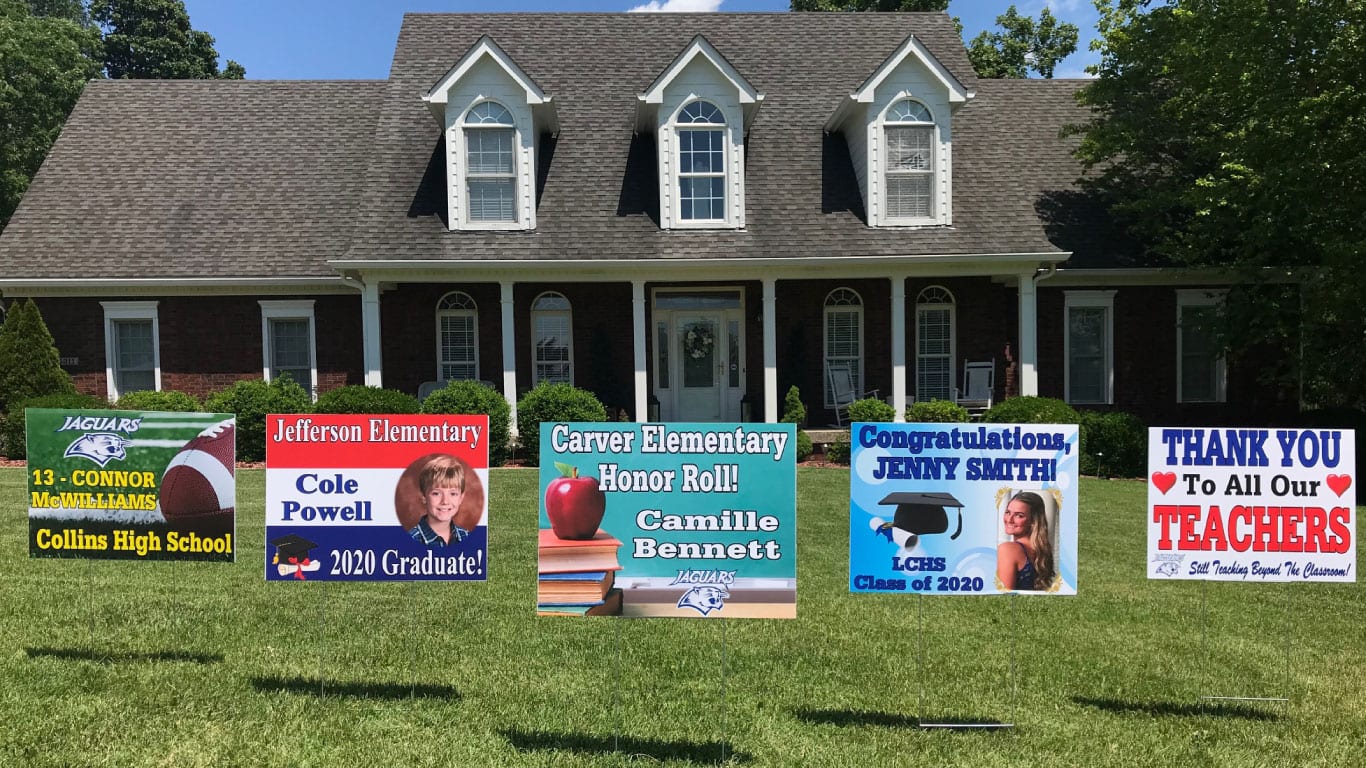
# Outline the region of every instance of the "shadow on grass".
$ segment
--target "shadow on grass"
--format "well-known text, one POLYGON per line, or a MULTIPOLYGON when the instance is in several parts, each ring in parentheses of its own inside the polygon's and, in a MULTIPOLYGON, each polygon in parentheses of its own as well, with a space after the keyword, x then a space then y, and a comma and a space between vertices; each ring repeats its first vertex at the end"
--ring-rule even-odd
MULTIPOLYGON (((843 727, 874 726, 879 727, 921 729, 921 721, 913 715, 875 711, 836 709, 800 709, 793 712, 796 718, 809 724, 825 724, 843 727)), ((948 715, 940 713, 927 717, 924 722, 940 729, 973 731, 1002 730, 1000 722, 996 720, 948 715)))
POLYGON ((289 693, 328 697, 342 697, 381 700, 399 700, 411 698, 423 698, 459 700, 460 693, 452 686, 432 684, 390 683, 374 683, 331 681, 320 682, 317 678, 296 677, 252 677, 250 682, 255 691, 263 693, 289 693))
MULTIPOLYGON (((573 733, 553 733, 542 731, 503 730, 502 734, 515 749, 526 752, 535 751, 562 750, 581 753, 611 754, 619 752, 631 757, 646 757, 659 762, 685 761, 712 764, 721 759, 723 744, 717 741, 704 742, 652 739, 623 736, 619 738, 573 733)), ((729 763, 749 763, 754 759, 747 753, 734 751, 726 744, 725 755, 729 763)))
POLYGON ((1208 716, 1264 721, 1276 721, 1283 718, 1280 714, 1263 710, 1245 704, 1212 702, 1203 705, 1197 704, 1154 701, 1144 702, 1104 698, 1072 697, 1073 703, 1119 714, 1143 714, 1155 716, 1191 717, 1208 716))
POLYGON ((154 662, 184 662, 200 664, 214 664, 224 662, 224 655, 216 653, 202 653, 179 650, 141 651, 113 651, 70 648, 30 647, 24 650, 29 659, 40 658, 53 658, 67 660, 91 661, 108 664, 154 662))

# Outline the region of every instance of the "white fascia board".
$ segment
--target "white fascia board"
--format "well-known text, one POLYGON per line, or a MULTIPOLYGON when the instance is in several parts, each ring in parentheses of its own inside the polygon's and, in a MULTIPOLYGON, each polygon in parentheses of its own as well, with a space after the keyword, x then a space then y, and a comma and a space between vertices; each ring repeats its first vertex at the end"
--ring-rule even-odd
POLYGON ((488 260, 466 261, 430 260, 334 261, 328 264, 339 270, 354 271, 366 282, 448 282, 456 271, 465 279, 551 279, 561 282, 618 282, 623 280, 696 281, 702 273, 706 280, 727 279, 757 279, 758 275, 780 279, 813 278, 836 275, 842 278, 905 276, 944 277, 1013 275, 1067 259, 1070 252, 970 254, 940 254, 869 256, 811 257, 634 259, 630 260, 576 259, 556 260, 488 260))
MULTIPOLYGON (((1170 268, 1110 268, 1070 269, 1062 267, 1042 285, 1047 287, 1144 286, 1181 285, 1196 286, 1241 284, 1247 282, 1246 278, 1236 271, 1220 269, 1170 268)), ((1284 270, 1281 274, 1268 278, 1267 282, 1283 284, 1298 282, 1299 278, 1292 272, 1284 270)))
POLYGON ((651 84, 643 93, 638 94, 637 117, 638 130, 648 131, 653 129, 658 107, 663 101, 666 89, 693 60, 699 56, 703 57, 737 92, 744 116, 744 125, 746 132, 752 123, 764 98, 712 44, 699 34, 651 84))
POLYGON ((449 92, 485 55, 507 73, 526 94, 526 102, 539 115, 542 122, 548 126, 551 133, 559 132, 557 118, 552 100, 508 54, 488 35, 483 35, 464 55, 461 59, 438 80, 422 97, 436 119, 445 127, 444 115, 449 92))
POLYGON ((359 291, 356 285, 337 275, 337 277, 236 277, 210 278, 64 278, 0 279, 0 294, 7 296, 86 296, 115 294, 123 296, 200 295, 250 295, 296 293, 323 294, 353 294, 359 291))

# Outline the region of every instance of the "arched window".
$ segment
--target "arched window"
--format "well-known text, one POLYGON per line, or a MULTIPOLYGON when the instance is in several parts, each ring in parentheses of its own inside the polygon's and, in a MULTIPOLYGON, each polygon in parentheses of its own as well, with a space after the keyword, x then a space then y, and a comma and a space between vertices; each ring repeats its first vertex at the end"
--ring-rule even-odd
POLYGON ((573 346, 571 305, 566 297, 556 292, 546 292, 536 298, 531 305, 531 323, 533 347, 533 386, 543 381, 573 383, 573 346))
POLYGON ((717 221, 726 219, 726 167, 725 163, 726 123, 724 115, 713 103, 699 100, 687 104, 680 112, 677 119, 679 198, 679 217, 686 221, 717 221))
POLYGON ((438 303, 436 312, 438 374, 438 380, 479 380, 478 347, 478 312, 476 303, 467 293, 454 291, 442 297, 438 303))
POLYGON ((484 101, 471 108, 464 118, 466 157, 465 169, 467 200, 467 217, 470 222, 515 222, 517 218, 515 195, 516 190, 515 133, 513 117, 507 109, 496 102, 484 101))
POLYGON ((921 103, 906 98, 894 103, 886 112, 884 120, 885 147, 884 172, 886 195, 886 217, 893 219, 927 219, 935 216, 934 183, 935 126, 929 110, 921 103))
MULTIPOLYGON (((855 393, 864 391, 863 358, 863 307, 861 298, 858 293, 848 287, 841 287, 829 292, 824 303, 824 370, 828 372, 835 367, 848 367, 855 393)), ((827 408, 836 406, 830 382, 831 375, 824 375, 824 401, 827 408)))
POLYGON ((916 398, 921 401, 933 399, 952 400, 954 386, 953 369, 955 334, 955 301, 951 292, 942 286, 929 286, 918 294, 916 301, 916 398))

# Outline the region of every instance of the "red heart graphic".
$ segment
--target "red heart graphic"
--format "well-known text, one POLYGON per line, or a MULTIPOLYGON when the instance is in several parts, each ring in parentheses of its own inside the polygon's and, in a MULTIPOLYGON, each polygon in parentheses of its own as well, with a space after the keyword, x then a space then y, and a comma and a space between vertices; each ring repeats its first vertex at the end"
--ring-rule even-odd
POLYGON ((1176 481, 1176 477, 1175 473, 1167 472, 1169 473, 1154 472, 1151 477, 1153 484, 1164 494, 1173 487, 1176 481))
POLYGON ((1352 484, 1352 479, 1350 475, 1345 475, 1329 474, 1326 479, 1326 483, 1330 489, 1334 491, 1338 496, 1342 496, 1352 484))

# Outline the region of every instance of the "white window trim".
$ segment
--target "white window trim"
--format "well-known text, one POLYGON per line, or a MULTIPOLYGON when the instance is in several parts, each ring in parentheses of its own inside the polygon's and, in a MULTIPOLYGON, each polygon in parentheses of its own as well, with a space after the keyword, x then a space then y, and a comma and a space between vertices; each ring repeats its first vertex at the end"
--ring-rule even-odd
POLYGON ((1227 401, 1227 388, 1226 361, 1222 354, 1215 359, 1215 396, 1213 400, 1201 399, 1187 399, 1183 388, 1184 378, 1184 336, 1182 332, 1182 326, 1184 310, 1188 307, 1219 307, 1224 303, 1226 290, 1192 289, 1177 289, 1176 338, 1176 391, 1178 403, 1223 403, 1227 401))
POLYGON ((872 165, 869 186, 875 191, 870 213, 872 226, 889 227, 916 227, 950 225, 952 221, 951 144, 948 140, 949 110, 939 105, 934 105, 908 92, 903 91, 892 96, 871 121, 869 139, 871 146, 869 161, 872 165), (888 214, 887 168, 889 161, 886 128, 899 126, 912 127, 932 127, 931 215, 926 217, 894 217, 888 214), (920 104, 931 115, 932 123, 909 123, 888 120, 887 116, 894 106, 904 100, 920 104))
POLYGON ((690 92, 666 100, 667 112, 660 110, 663 117, 658 127, 658 157, 659 169, 661 229, 741 229, 745 226, 744 141, 742 108, 723 93, 707 90, 690 92), (722 131, 724 173, 723 178, 725 217, 718 219, 682 219, 680 186, 681 172, 679 130, 718 130, 722 131), (686 107, 697 101, 707 101, 723 114, 725 124, 679 123, 679 117, 686 107))
POLYGON ((528 215, 523 206, 523 196, 527 181, 527 167, 534 167, 530 159, 532 153, 524 147, 524 125, 530 116, 516 110, 516 105, 499 98, 479 98, 472 101, 465 110, 461 111, 450 129, 450 139, 455 145, 454 155, 455 181, 450 190, 456 204, 453 208, 452 225, 458 230, 490 230, 497 231, 530 229, 534 224, 528 224, 528 215), (468 150, 467 131, 508 129, 512 129, 513 159, 512 181, 514 219, 505 221, 487 220, 474 220, 470 218, 468 184, 471 177, 468 167, 468 150), (465 124, 468 114, 477 107, 490 102, 502 107, 512 116, 513 124, 509 126, 504 124, 483 126, 465 124))
POLYGON ((467 315, 473 318, 472 329, 472 344, 474 363, 474 373, 473 380, 481 380, 481 369, 479 335, 479 313, 477 301, 465 291, 456 290, 445 293, 436 302, 437 308, 434 315, 435 323, 435 377, 437 381, 449 381, 442 376, 442 318, 446 316, 462 316, 467 315), (441 305, 453 294, 461 294, 467 297, 474 309, 440 309, 441 305))
POLYGON ((160 357, 158 301, 101 301, 104 312, 105 349, 106 365, 107 394, 110 401, 116 400, 122 395, 117 386, 116 365, 117 345, 115 322, 121 320, 151 320, 153 351, 153 369, 155 390, 160 391, 162 387, 160 357))
POLYGON ((539 362, 536 358, 537 342, 537 332, 536 321, 539 316, 564 316, 567 320, 568 339, 567 337, 569 382, 572 386, 575 382, 575 361, 573 318, 573 304, 564 294, 558 291, 546 291, 537 295, 531 303, 530 318, 532 377, 532 386, 536 386, 542 380, 538 373, 539 362), (568 305, 568 309, 541 310, 535 309, 536 305, 541 299, 550 296, 556 296, 564 300, 568 305))
POLYGON ((1114 404, 1114 302, 1115 290, 1097 290, 1093 291, 1066 291, 1063 321, 1064 349, 1064 400, 1070 404, 1075 402, 1072 396, 1070 370, 1072 364, 1070 353, 1071 342, 1070 323, 1070 312, 1072 308, 1097 307, 1106 309, 1104 333, 1105 348, 1103 364, 1103 399, 1098 401, 1082 401, 1077 404, 1102 405, 1114 404))
MULTIPOLYGON (((271 370, 272 366, 270 325, 272 320, 304 320, 308 321, 310 380, 306 386, 311 398, 316 399, 318 387, 318 375, 316 345, 316 324, 314 308, 315 300, 259 300, 262 318, 263 363, 263 377, 266 382, 271 381, 271 370)), ((303 386, 305 382, 296 382, 303 386)))
POLYGON ((914 308, 915 326, 914 352, 915 366, 915 396, 917 400, 926 399, 920 390, 921 361, 924 356, 921 352, 921 342, 922 326, 920 315, 922 310, 936 310, 943 309, 948 311, 949 341, 949 350, 947 356, 948 384, 947 400, 953 400, 957 389, 956 370, 957 353, 956 348, 957 325, 956 318, 956 297, 946 286, 936 284, 925 287, 918 292, 914 308), (926 295, 930 290, 937 290, 948 296, 949 301, 929 302, 921 301, 921 297, 926 295))
POLYGON ((865 303, 858 291, 847 286, 839 286, 827 293, 823 303, 822 322, 822 355, 823 403, 825 408, 834 408, 836 405, 830 385, 830 376, 824 374, 830 364, 829 351, 829 315, 833 312, 853 312, 857 315, 858 331, 857 370, 857 381, 855 387, 860 393, 866 389, 865 369, 866 351, 866 326, 865 303), (848 291, 858 298, 858 304, 829 304, 831 297, 838 291, 848 291))

